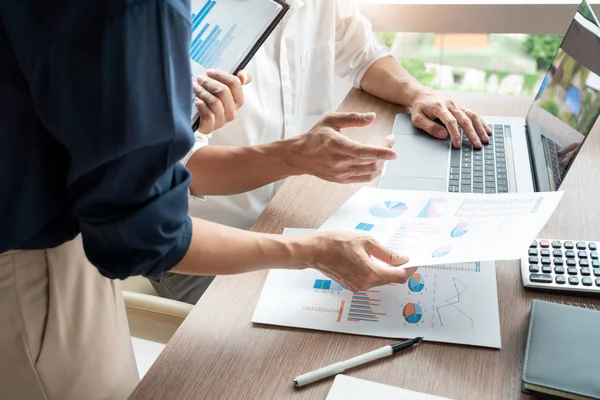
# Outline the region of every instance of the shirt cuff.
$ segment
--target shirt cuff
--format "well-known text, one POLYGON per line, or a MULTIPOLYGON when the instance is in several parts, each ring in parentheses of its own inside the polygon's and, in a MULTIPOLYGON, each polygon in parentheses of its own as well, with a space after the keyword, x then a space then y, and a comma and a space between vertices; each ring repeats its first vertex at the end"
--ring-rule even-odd
MULTIPOLYGON (((196 151, 208 145, 209 144, 209 140, 212 136, 212 133, 207 135, 201 133, 197 131, 194 134, 194 144, 192 148, 188 152, 180 161, 183 165, 187 167, 187 164, 189 160, 196 151)), ((188 197, 190 201, 197 199, 201 200, 205 200, 207 196, 196 196, 192 195, 190 189, 188 189, 188 197)))
POLYGON ((386 57, 393 57, 392 53, 386 48, 381 50, 377 52, 374 56, 366 65, 361 68, 355 76, 355 79, 353 83, 353 86, 358 89, 362 89, 362 81, 364 76, 372 65, 379 60, 386 57))

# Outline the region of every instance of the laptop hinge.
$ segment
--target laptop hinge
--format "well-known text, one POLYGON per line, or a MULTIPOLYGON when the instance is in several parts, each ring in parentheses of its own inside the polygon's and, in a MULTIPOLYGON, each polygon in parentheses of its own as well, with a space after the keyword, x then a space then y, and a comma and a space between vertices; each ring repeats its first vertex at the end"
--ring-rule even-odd
POLYGON ((528 126, 526 123, 525 127, 526 137, 526 141, 528 148, 528 155, 530 162, 530 166, 532 179, 533 181, 533 185, 536 191, 539 191, 539 188, 537 172, 535 166, 535 161, 533 157, 533 147, 532 147, 530 131, 528 126))

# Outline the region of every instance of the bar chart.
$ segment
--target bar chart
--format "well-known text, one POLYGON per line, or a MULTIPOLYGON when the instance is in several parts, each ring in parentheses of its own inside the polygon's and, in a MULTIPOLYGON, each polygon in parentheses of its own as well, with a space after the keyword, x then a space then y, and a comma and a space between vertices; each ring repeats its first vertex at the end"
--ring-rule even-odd
POLYGON ((377 290, 364 290, 366 291, 354 292, 351 299, 348 317, 348 322, 379 322, 379 317, 388 315, 385 313, 379 312, 378 308, 381 306, 381 299, 373 298, 381 291, 377 290))
POLYGON ((340 291, 344 290, 342 286, 335 282, 331 280, 319 279, 315 279, 313 287, 314 289, 327 290, 340 291))
POLYGON ((233 23, 222 37, 223 29, 218 23, 213 26, 208 22, 206 22, 207 18, 217 3, 216 0, 208 0, 197 14, 192 13, 192 39, 189 54, 190 58, 205 69, 216 68, 221 64, 223 54, 231 43, 234 38, 234 33, 239 25, 233 23))

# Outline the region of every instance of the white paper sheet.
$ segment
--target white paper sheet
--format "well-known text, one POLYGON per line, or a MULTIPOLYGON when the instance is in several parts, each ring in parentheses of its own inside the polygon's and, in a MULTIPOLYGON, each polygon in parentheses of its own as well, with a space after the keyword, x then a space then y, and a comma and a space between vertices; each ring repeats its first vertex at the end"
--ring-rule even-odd
POLYGON ((326 400, 363 400, 367 399, 388 400, 450 400, 450 399, 400 388, 396 387, 343 375, 337 375, 331 388, 326 400))
POLYGON ((409 256, 411 260, 406 266, 430 265, 467 262, 518 259, 544 226, 562 197, 563 192, 512 194, 469 194, 386 190, 374 188, 363 188, 330 217, 318 231, 347 230, 369 233, 393 250, 409 256))
MULTIPOLYGON (((338 332, 353 334, 394 338, 409 338, 422 336, 427 340, 499 348, 501 344, 495 269, 494 262, 429 266, 420 268, 405 285, 388 285, 362 292, 349 292, 316 270, 270 270, 251 322, 338 332)), ((284 234, 288 235, 312 232, 308 230, 285 229, 284 234)))

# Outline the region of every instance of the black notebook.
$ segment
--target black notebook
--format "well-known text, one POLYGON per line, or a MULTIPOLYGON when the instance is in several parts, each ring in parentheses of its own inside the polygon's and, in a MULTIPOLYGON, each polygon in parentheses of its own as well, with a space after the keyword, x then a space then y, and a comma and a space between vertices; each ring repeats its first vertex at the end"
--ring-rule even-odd
POLYGON ((534 300, 532 304, 522 379, 524 393, 556 398, 577 399, 600 399, 600 312, 590 307, 581 307, 538 300, 534 300))

